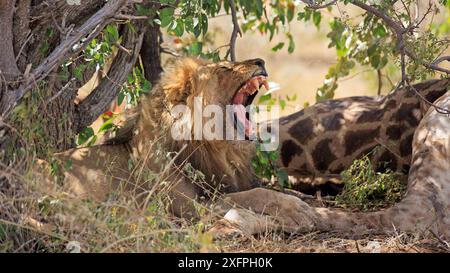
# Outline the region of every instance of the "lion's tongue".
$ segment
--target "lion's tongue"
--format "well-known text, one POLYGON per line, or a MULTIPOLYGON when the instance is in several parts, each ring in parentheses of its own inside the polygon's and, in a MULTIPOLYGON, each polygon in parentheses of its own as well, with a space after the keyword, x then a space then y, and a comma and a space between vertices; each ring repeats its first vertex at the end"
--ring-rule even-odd
POLYGON ((252 135, 252 127, 250 122, 246 117, 246 110, 244 106, 243 105, 235 104, 234 103, 233 108, 234 112, 236 116, 236 117, 240 123, 240 124, 244 126, 244 131, 246 136, 248 136, 252 135))
POLYGON ((238 105, 244 105, 247 99, 247 95, 245 93, 239 92, 238 92, 233 99, 233 104, 238 105))

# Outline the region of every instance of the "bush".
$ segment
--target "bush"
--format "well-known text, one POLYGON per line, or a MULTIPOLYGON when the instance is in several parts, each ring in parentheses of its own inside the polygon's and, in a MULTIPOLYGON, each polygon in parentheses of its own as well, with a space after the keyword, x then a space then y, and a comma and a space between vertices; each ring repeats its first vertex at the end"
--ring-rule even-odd
POLYGON ((361 159, 355 161, 349 168, 341 173, 345 185, 343 190, 335 199, 337 205, 344 208, 348 208, 362 210, 364 211, 377 209, 391 205, 397 202, 402 198, 406 188, 406 176, 388 169, 385 173, 375 172, 372 163, 367 155, 361 159))

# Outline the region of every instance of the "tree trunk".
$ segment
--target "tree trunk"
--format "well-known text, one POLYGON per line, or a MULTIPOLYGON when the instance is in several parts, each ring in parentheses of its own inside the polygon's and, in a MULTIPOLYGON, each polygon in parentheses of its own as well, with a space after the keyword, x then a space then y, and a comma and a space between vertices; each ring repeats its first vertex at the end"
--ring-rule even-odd
POLYGON ((162 72, 160 50, 161 38, 161 34, 159 25, 155 24, 152 26, 148 26, 144 38, 143 46, 141 50, 141 56, 145 72, 145 76, 147 80, 154 84, 158 81, 161 73, 162 72))
POLYGON ((19 71, 15 57, 13 43, 13 34, 12 30, 13 26, 13 17, 15 5, 16 0, 0 0, 0 27, 2 35, 0 42, 0 48, 2 49, 2 53, 0 55, 0 71, 2 74, 4 80, 8 81, 12 80, 19 75, 20 71, 19 71))
POLYGON ((45 144, 48 146, 47 152, 52 152, 63 151, 75 147, 75 137, 76 133, 73 122, 74 118, 75 106, 74 101, 77 94, 77 87, 73 80, 69 80, 65 85, 58 77, 59 70, 57 70, 49 76, 47 82, 49 95, 39 103, 39 111, 40 115, 39 119, 42 123, 43 127, 44 137, 48 138, 45 144))
MULTIPOLYGON (((72 50, 74 44, 80 44, 83 38, 89 40, 98 36, 105 25, 111 23, 116 15, 122 12, 133 13, 133 9, 129 6, 132 1, 120 0, 101 1, 97 0, 88 0, 80 1, 81 5, 70 5, 67 1, 49 0, 44 2, 27 0, 0 0, 0 30, 3 39, 0 39, 0 47, 3 51, 0 55, 0 78, 11 80, 23 75, 15 85, 5 85, 4 80, 0 80, 0 108, 2 115, 0 122, 0 154, 2 162, 8 166, 13 154, 5 152, 13 147, 17 137, 12 137, 12 131, 20 132, 27 139, 21 139, 21 143, 29 141, 39 153, 61 151, 74 147, 76 135, 104 112, 117 95, 123 83, 134 66, 140 53, 147 24, 143 21, 133 21, 133 31, 125 23, 120 34, 123 38, 120 43, 125 50, 120 50, 114 60, 108 74, 85 100, 77 105, 75 99, 78 90, 90 77, 95 71, 87 68, 83 80, 75 79, 74 69, 82 50, 72 50), (68 67, 68 72, 62 70, 61 63, 66 62, 71 57, 73 64, 68 67)), ((159 51, 159 28, 154 31, 149 31, 150 37, 146 37, 146 46, 157 44, 158 48, 150 54, 152 62, 146 62, 145 66, 157 64, 149 70, 152 75, 158 75, 160 70, 159 51)))

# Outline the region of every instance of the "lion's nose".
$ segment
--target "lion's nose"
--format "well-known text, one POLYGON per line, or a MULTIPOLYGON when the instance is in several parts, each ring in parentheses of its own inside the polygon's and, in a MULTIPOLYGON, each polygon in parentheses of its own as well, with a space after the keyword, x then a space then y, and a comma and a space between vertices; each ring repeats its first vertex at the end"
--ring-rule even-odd
POLYGON ((260 69, 260 71, 258 71, 258 75, 259 74, 267 76, 268 74, 265 67, 265 61, 263 59, 257 58, 256 59, 248 60, 248 63, 255 65, 257 65, 260 69))
POLYGON ((257 58, 258 59, 254 59, 252 60, 254 64, 261 67, 261 68, 265 68, 265 61, 263 59, 257 58))

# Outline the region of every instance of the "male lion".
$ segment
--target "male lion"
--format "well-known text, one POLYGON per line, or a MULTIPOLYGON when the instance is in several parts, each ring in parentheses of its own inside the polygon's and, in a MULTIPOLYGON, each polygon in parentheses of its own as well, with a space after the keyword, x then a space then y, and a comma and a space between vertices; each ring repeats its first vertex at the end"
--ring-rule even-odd
MULTIPOLYGON (((72 168, 66 172, 64 184, 70 191, 82 197, 105 200, 108 194, 119 188, 131 190, 139 194, 150 190, 148 183, 138 181, 130 173, 130 162, 140 163, 154 172, 166 173, 171 184, 169 194, 172 200, 171 209, 175 215, 181 216, 193 212, 192 200, 200 197, 209 198, 209 194, 217 191, 228 193, 248 190, 258 185, 251 167, 252 146, 245 141, 221 140, 177 140, 173 138, 171 129, 181 119, 171 112, 176 106, 185 105, 194 113, 195 98, 203 97, 203 105, 217 105, 225 111, 227 105, 237 105, 246 106, 251 104, 261 86, 266 84, 267 73, 262 59, 255 59, 236 63, 226 62, 212 63, 201 59, 187 58, 176 61, 163 75, 160 81, 153 89, 150 96, 145 96, 124 127, 114 139, 108 141, 109 145, 102 145, 71 150, 57 155, 62 161, 72 160, 72 168), (185 176, 183 168, 188 164, 205 175, 203 181, 195 183, 185 176), (162 161, 166 155, 173 155, 166 161, 162 161), (124 141, 132 137, 131 141, 124 141)), ((249 119, 237 109, 235 122, 248 127, 249 119)), ((192 128, 192 135, 195 127, 195 121, 191 120, 192 128)), ((246 131, 246 137, 250 132, 246 131)))

